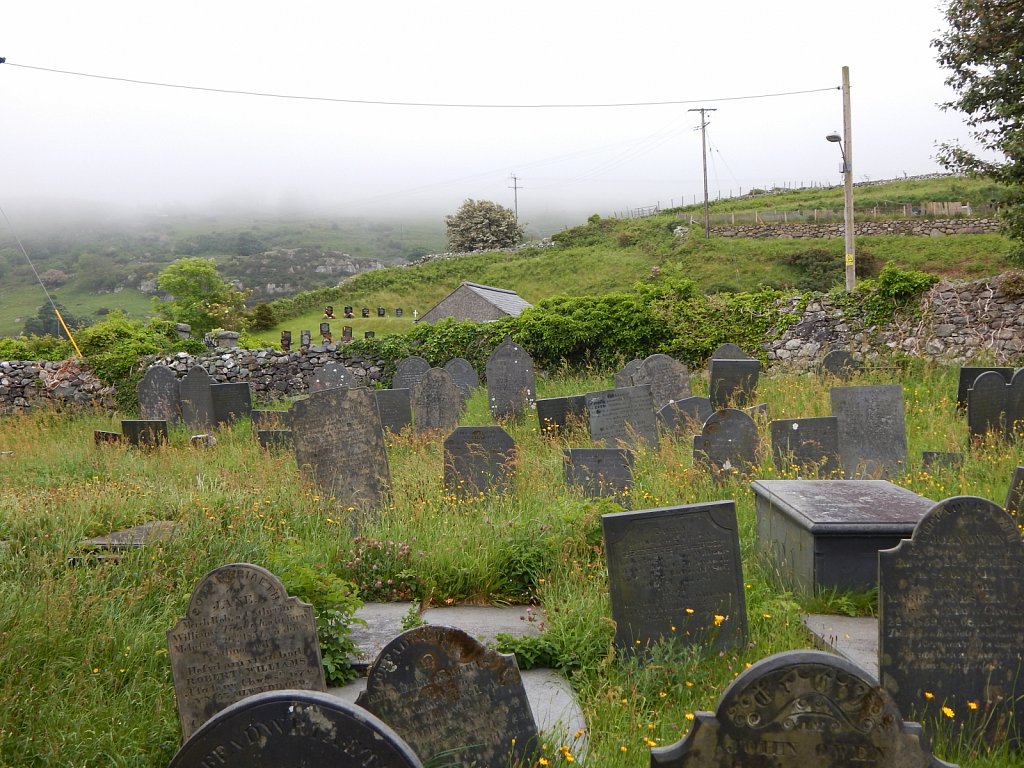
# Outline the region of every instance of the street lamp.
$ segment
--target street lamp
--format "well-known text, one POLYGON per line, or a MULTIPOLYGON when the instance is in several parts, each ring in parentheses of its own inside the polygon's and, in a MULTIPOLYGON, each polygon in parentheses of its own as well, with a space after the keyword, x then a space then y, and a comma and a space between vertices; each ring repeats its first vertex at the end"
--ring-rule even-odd
POLYGON ((838 132, 829 133, 825 138, 832 143, 838 143, 843 161, 842 170, 844 178, 844 213, 845 235, 845 287, 848 292, 853 290, 855 285, 855 252, 853 210, 853 184, 850 99, 849 68, 843 66, 842 73, 843 110, 844 122, 844 135, 840 136, 838 132))

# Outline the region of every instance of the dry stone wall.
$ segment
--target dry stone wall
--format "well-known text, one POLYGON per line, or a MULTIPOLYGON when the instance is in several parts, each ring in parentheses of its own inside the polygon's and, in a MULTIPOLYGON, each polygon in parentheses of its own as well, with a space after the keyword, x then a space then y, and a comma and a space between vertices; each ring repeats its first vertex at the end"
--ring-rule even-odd
MULTIPOLYGON (((953 218, 940 220, 887 220, 854 222, 855 234, 859 236, 882 235, 934 236, 998 233, 1000 229, 999 220, 991 218, 953 218)), ((763 239, 770 238, 844 238, 844 223, 834 223, 779 223, 719 226, 710 228, 712 233, 722 237, 763 239)))

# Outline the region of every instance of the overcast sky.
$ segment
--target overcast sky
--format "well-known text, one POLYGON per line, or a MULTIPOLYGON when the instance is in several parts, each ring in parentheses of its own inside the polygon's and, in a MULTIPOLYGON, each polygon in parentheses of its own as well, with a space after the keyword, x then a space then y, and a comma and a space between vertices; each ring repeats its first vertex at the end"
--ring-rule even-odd
POLYGON ((839 149, 823 136, 842 129, 841 68, 850 66, 855 180, 879 179, 941 171, 934 159, 936 143, 960 139, 972 147, 961 115, 936 106, 952 97, 929 42, 945 28, 940 8, 933 0, 749 2, 521 0, 502 4, 477 0, 302 0, 296 3, 223 0, 57 2, 5 2, 0 10, 0 109, 0 204, 10 213, 25 210, 22 200, 113 202, 144 211, 188 205, 214 211, 247 204, 285 213, 313 207, 340 216, 453 212, 467 197, 514 205, 512 173, 517 176, 519 217, 599 213, 700 199, 702 188, 699 107, 711 107, 708 130, 710 194, 735 195, 755 187, 841 182, 839 149), (325 99, 285 99, 168 88, 52 73, 31 66, 137 80, 325 99), (326 99, 468 105, 584 105, 685 101, 659 106, 489 108, 375 105, 326 99))

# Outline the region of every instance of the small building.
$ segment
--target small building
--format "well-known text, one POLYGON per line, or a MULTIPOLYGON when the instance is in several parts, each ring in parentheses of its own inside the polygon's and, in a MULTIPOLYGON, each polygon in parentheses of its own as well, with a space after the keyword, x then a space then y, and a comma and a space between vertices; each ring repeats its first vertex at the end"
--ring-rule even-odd
POLYGON ((428 311, 418 318, 417 322, 435 322, 448 317, 477 322, 486 322, 519 315, 523 310, 532 306, 513 291, 469 282, 462 282, 455 290, 428 311))

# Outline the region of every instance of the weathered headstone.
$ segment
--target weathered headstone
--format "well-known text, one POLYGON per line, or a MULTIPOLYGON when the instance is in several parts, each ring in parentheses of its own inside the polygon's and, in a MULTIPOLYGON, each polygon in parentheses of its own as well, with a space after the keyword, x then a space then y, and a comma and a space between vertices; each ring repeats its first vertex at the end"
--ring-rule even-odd
POLYGON ((498 346, 488 359, 486 367, 486 381, 490 408, 492 416, 495 420, 520 418, 535 400, 536 388, 533 361, 529 354, 507 336, 498 346))
POLYGON ((1007 387, 1005 424, 1007 439, 1014 441, 1024 438, 1024 367, 1015 372, 1007 387))
POLYGON ((633 485, 633 452, 624 448, 563 448, 564 469, 566 482, 570 485, 580 488, 586 497, 596 498, 628 495, 633 485))
POLYGON ((373 391, 365 388, 335 388, 315 393, 293 405, 291 423, 298 467, 311 476, 316 485, 325 493, 334 496, 341 506, 361 510, 373 509, 380 505, 390 484, 390 475, 380 419, 373 391))
POLYGON ((633 359, 625 364, 625 366, 613 375, 615 388, 634 386, 633 377, 642 362, 640 359, 633 359))
POLYGON ((750 355, 745 352, 738 345, 728 342, 718 346, 712 353, 709 360, 726 359, 734 360, 753 359, 750 355))
POLYGON ((576 426, 589 424, 589 413, 587 407, 586 394, 562 397, 544 398, 535 401, 539 425, 542 434, 546 436, 556 436, 576 426))
POLYGON ((823 374, 830 375, 842 380, 848 380, 854 376, 862 368, 862 364, 858 361, 854 359, 851 353, 845 350, 832 350, 825 355, 821 362, 821 371, 823 374))
POLYGON ((300 348, 307 349, 311 344, 311 331, 307 330, 301 330, 300 333, 300 348))
POLYGON ((415 390, 426 374, 431 368, 430 364, 423 358, 418 356, 409 356, 399 361, 392 379, 392 389, 406 389, 415 390))
POLYGON ((539 747, 539 734, 514 656, 490 650, 460 629, 427 624, 404 632, 381 651, 369 670, 366 689, 355 702, 390 725, 425 762, 444 760, 443 764, 468 768, 499 768, 530 764, 539 747))
POLYGON ((412 418, 411 391, 406 388, 401 389, 379 389, 374 391, 378 413, 380 417, 382 428, 394 434, 398 434, 404 429, 412 425, 412 418))
POLYGON ((164 365, 154 365, 148 369, 136 387, 139 416, 141 420, 163 420, 173 425, 180 421, 180 404, 179 383, 173 370, 164 365))
POLYGON ((1024 547, 1015 520, 994 502, 978 497, 962 496, 939 501, 922 519, 909 540, 879 554, 879 661, 881 682, 902 709, 936 719, 942 707, 948 707, 969 732, 981 727, 989 737, 1016 741, 1024 732, 1024 547))
POLYGON ((1006 433, 1006 412, 1008 387, 1002 375, 994 371, 986 371, 979 375, 967 392, 967 416, 968 430, 972 440, 981 440, 989 433, 994 433, 1000 437, 1006 433))
POLYGON ((214 419, 218 425, 230 424, 239 419, 249 417, 252 409, 251 387, 247 381, 242 383, 225 383, 211 385, 214 419))
POLYGON ((714 412, 710 399, 698 396, 693 396, 664 405, 657 413, 657 421, 662 431, 671 434, 681 436, 689 436, 699 432, 703 424, 714 412))
POLYGON ((715 412, 703 424, 701 433, 693 437, 693 458, 695 465, 705 466, 718 476, 735 471, 748 473, 756 463, 756 455, 759 439, 756 425, 751 416, 737 409, 724 409, 715 412))
POLYGON ((216 714, 192 735, 172 759, 169 768, 254 768, 261 766, 280 768, 309 768, 315 766, 356 766, 378 768, 422 768, 422 763, 409 746, 388 726, 375 716, 355 705, 327 693, 295 690, 274 690, 244 698, 216 714))
POLYGON ((872 385, 836 387, 830 389, 832 415, 839 419, 839 449, 842 466, 847 478, 874 478, 903 473, 906 467, 907 446, 902 385, 872 385))
POLYGON ((280 339, 280 347, 283 352, 290 352, 292 343, 292 335, 291 331, 282 331, 280 339))
POLYGON ((722 694, 715 712, 695 712, 691 731, 674 745, 651 749, 650 768, 731 768, 749 765, 770 768, 956 768, 934 757, 919 724, 905 721, 893 698, 864 671, 843 658, 820 651, 788 651, 765 658, 741 673, 722 694))
POLYGON ((480 385, 479 377, 475 369, 469 361, 460 357, 456 357, 445 363, 444 368, 449 373, 462 394, 463 401, 467 400, 480 385))
POLYGON ((650 385, 655 411, 671 402, 684 399, 691 396, 690 385, 690 375, 686 366, 668 355, 656 354, 647 357, 641 362, 632 375, 633 386, 650 385))
POLYGON ((245 563, 233 563, 214 569, 196 584, 185 615, 167 634, 169 656, 183 738, 186 742, 194 731, 218 712, 236 701, 256 693, 278 689, 304 689, 324 691, 326 687, 312 606, 288 595, 280 580, 265 568, 245 563))
POLYGON ((707 643, 720 651, 746 641, 747 621, 735 504, 732 500, 602 515, 612 615, 616 626, 615 642, 620 652, 628 654, 643 651, 658 640, 671 640, 686 644, 707 643))
POLYGON ((261 447, 265 449, 271 449, 278 448, 291 450, 294 446, 293 433, 291 429, 269 429, 256 429, 256 436, 261 447))
POLYGON ((417 432, 436 430, 447 432, 457 426, 462 404, 462 397, 450 374, 442 368, 431 368, 423 375, 419 383, 411 392, 411 403, 414 425, 417 432))
POLYGON ((508 492, 513 484, 515 473, 516 447, 514 440, 499 426, 457 427, 444 441, 444 486, 446 492, 460 496, 508 492))
POLYGON ((179 395, 182 420, 190 429, 197 430, 212 429, 216 424, 214 416, 213 401, 211 390, 214 380, 202 366, 192 366, 179 385, 179 395))
POLYGON ((95 430, 93 434, 94 438, 94 444, 98 445, 113 444, 120 444, 124 439, 122 434, 118 432, 99 430, 95 430))
POLYGON ((254 409, 250 412, 251 424, 254 429, 279 429, 286 428, 289 423, 290 416, 288 411, 277 410, 254 409))
POLYGON ((343 364, 336 362, 330 362, 315 370, 308 386, 309 392, 315 392, 335 387, 352 387, 356 385, 354 377, 343 364))
POLYGON ((748 404, 752 398, 757 385, 760 371, 760 362, 754 359, 713 359, 710 363, 709 399, 715 409, 730 407, 742 408, 748 404))
POLYGON ((824 478, 841 474, 838 439, 838 419, 834 417, 813 417, 802 419, 791 419, 771 421, 770 428, 773 462, 781 473, 791 469, 801 474, 809 473, 824 478))
POLYGON ((624 446, 634 447, 643 442, 653 449, 658 445, 657 422, 650 387, 647 384, 589 393, 586 397, 591 438, 595 441, 604 443, 604 447, 614 448, 624 446))
POLYGON ((153 419, 140 419, 138 420, 122 420, 121 425, 124 438, 129 445, 136 447, 154 447, 168 442, 168 421, 153 419))
POLYGON ((967 393, 979 375, 988 371, 994 371, 1000 373, 1003 377, 1006 383, 1009 383, 1014 373, 1014 369, 1009 367, 960 367, 959 374, 957 396, 957 407, 960 411, 967 408, 967 393))
POLYGON ((1004 505, 1005 510, 1012 516, 1016 518, 1021 511, 1021 504, 1024 499, 1024 467, 1018 465, 1015 469, 1011 479, 1004 505))
POLYGON ((922 451, 922 469, 926 470, 935 468, 940 469, 953 469, 958 468, 962 465, 964 457, 962 453, 954 452, 922 451))

